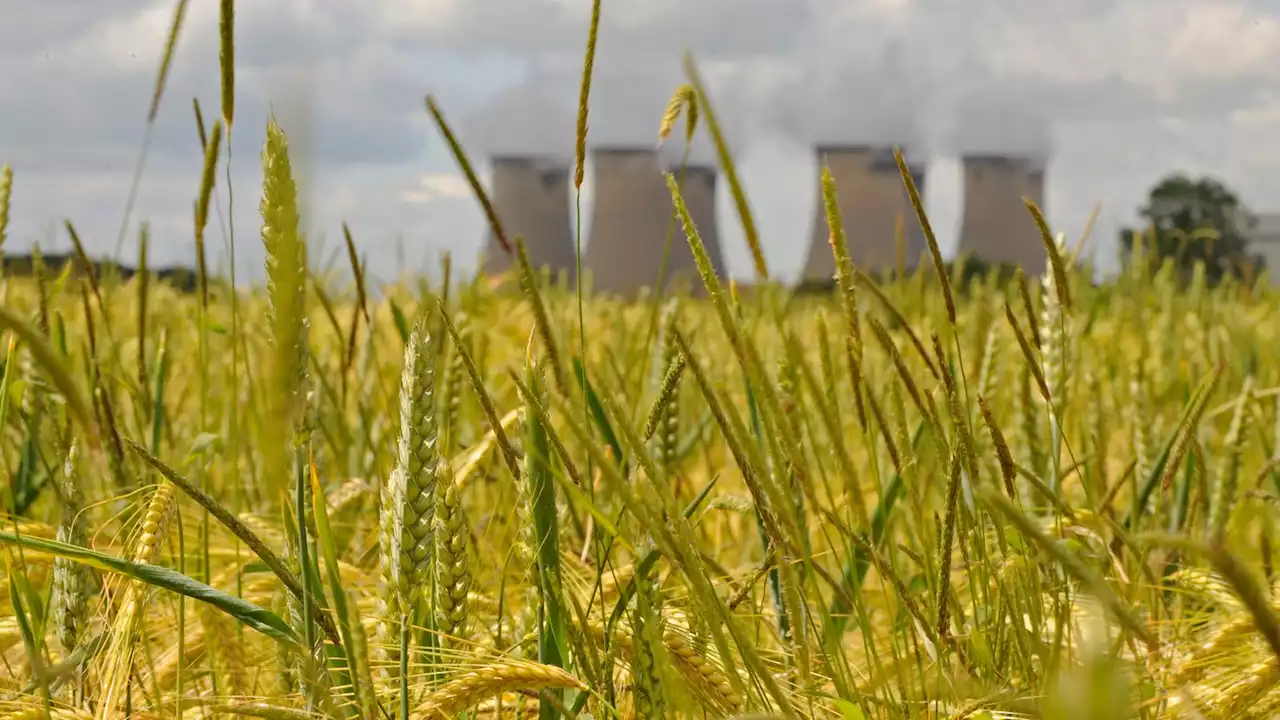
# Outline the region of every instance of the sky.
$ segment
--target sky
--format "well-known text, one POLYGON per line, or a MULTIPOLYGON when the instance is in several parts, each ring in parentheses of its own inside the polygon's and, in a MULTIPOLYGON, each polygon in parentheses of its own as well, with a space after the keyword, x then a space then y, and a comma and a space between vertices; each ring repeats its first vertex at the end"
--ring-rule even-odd
MULTIPOLYGON (((1101 202, 1090 246, 1100 267, 1115 267, 1116 238, 1155 181, 1174 171, 1223 178, 1257 212, 1280 211, 1280 0, 604 0, 590 136, 593 143, 653 144, 667 97, 681 81, 680 56, 688 48, 698 60, 731 141, 774 275, 794 278, 803 264, 817 189, 816 142, 898 142, 929 163, 925 200, 945 251, 954 247, 960 219, 959 154, 979 147, 1042 153, 1047 167, 1047 213, 1052 226, 1074 238, 1101 202)), ((261 183, 260 154, 268 115, 273 112, 290 136, 313 265, 341 267, 341 222, 347 221, 375 279, 389 281, 403 273, 434 272, 447 251, 459 270, 472 270, 484 236, 483 216, 424 109, 430 92, 475 153, 532 143, 562 153, 571 152, 580 67, 591 0, 257 0, 237 3, 237 93, 229 187, 220 175, 209 241, 211 263, 226 270, 228 229, 234 228, 237 268, 242 276, 261 277, 257 206, 261 183)), ((146 131, 146 113, 176 0, 0 0, 0 159, 15 170, 7 250, 69 248, 62 220, 71 219, 92 254, 134 258, 139 223, 149 224, 153 264, 188 264, 193 256, 191 219, 202 159, 192 107, 198 99, 208 123, 219 114, 217 0, 191 0, 151 142, 138 197, 126 226, 124 210, 146 131)), ((727 266, 734 276, 750 278, 752 261, 723 187, 718 210, 727 266)), ((590 207, 590 172, 583 200, 590 207)))

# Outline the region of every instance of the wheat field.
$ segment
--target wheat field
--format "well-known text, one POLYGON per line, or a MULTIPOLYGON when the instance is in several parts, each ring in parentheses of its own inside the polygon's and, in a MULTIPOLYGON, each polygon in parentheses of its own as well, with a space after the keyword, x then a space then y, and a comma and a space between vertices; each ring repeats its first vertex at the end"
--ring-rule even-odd
MULTIPOLYGON (((301 230, 287 134, 268 118, 260 204, 267 283, 255 288, 207 273, 204 237, 234 116, 234 3, 222 0, 221 112, 205 133, 206 161, 193 231, 200 283, 188 295, 141 272, 130 279, 94 271, 68 222, 81 264, 0 280, 0 327, 9 341, 0 381, 0 463, 8 480, 0 499, 5 600, 0 601, 0 716, 12 718, 658 718, 1236 718, 1280 715, 1280 635, 1272 551, 1280 483, 1280 373, 1266 360, 1277 339, 1277 298, 1262 280, 1207 286, 1202 267, 1188 278, 1136 251, 1120 277, 1095 285, 1078 241, 1053 234, 1033 205, 1050 266, 1043 279, 949 276, 905 167, 904 176, 932 251, 912 273, 879 283, 850 263, 830 175, 823 180, 838 275, 833 295, 799 295, 771 280, 746 201, 694 65, 655 128, 658 137, 712 133, 752 250, 756 281, 749 290, 715 276, 673 181, 672 242, 688 242, 700 267, 700 297, 667 291, 624 302, 557 286, 529 264, 520 239, 506 236, 439 106, 427 107, 517 264, 511 277, 423 281, 368 288, 349 233, 350 272, 340 277, 315 272, 301 230)), ((584 65, 576 184, 581 184, 598 1, 584 65)), ((180 2, 155 91, 153 118, 186 2, 180 2)), ((14 174, 0 173, 0 243, 4 235, 14 174)))

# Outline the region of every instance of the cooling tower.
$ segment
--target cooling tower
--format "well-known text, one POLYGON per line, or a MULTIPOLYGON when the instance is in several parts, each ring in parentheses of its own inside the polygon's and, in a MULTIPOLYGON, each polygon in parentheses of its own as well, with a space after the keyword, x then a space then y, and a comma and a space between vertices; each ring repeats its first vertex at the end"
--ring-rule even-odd
MULTIPOLYGON (((545 157, 505 155, 492 158, 493 174, 491 200, 508 238, 513 244, 517 234, 524 239, 532 266, 537 270, 549 266, 553 276, 563 270, 573 279, 576 259, 570 216, 569 167, 565 163, 545 157)), ((514 254, 508 256, 499 245, 491 229, 487 237, 484 265, 485 274, 496 274, 509 270, 517 264, 514 254)))
POLYGON ((963 158, 964 176, 964 206, 959 251, 988 263, 1006 263, 1020 266, 1027 275, 1039 275, 1044 269, 1046 258, 1043 244, 1033 218, 1021 200, 1027 196, 1044 209, 1044 171, 1040 162, 1029 158, 1003 155, 971 155, 963 158))
MULTIPOLYGON (((891 148, 858 146, 826 146, 817 148, 819 181, 808 254, 801 279, 810 282, 828 282, 834 277, 835 267, 821 186, 821 170, 824 165, 830 168, 836 187, 837 198, 848 247, 855 265, 872 273, 896 269, 898 262, 896 227, 900 217, 903 222, 905 246, 902 258, 908 268, 917 263, 926 245, 891 148)), ((913 178, 919 191, 923 194, 924 172, 912 168, 913 178)))
MULTIPOLYGON (((598 292, 634 297, 642 287, 655 287, 659 278, 663 253, 673 212, 673 206, 657 153, 653 149, 599 148, 592 151, 594 196, 589 240, 583 263, 591 269, 593 287, 598 292)), ((681 188, 686 205, 718 275, 723 276, 724 271, 715 212, 716 171, 712 168, 688 167, 684 172, 681 188)), ((671 242, 665 277, 668 288, 676 280, 690 280, 695 293, 703 288, 686 238, 677 219, 671 229, 671 242)), ((674 172, 679 179, 682 173, 677 168, 674 172)))

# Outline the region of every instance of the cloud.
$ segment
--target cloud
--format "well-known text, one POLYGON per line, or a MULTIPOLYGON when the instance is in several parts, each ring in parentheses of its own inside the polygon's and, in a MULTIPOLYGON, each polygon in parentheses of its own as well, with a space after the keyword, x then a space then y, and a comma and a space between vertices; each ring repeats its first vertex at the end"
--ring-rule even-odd
POLYGON ((945 142, 947 148, 959 155, 976 155, 1003 154, 1046 160, 1052 151, 1049 121, 1038 108, 1007 88, 996 85, 974 90, 961 97, 954 107, 945 142))
POLYGON ((553 73, 539 69, 531 72, 519 82, 500 91, 493 99, 471 113, 460 133, 467 142, 469 150, 491 157, 495 155, 541 156, 566 160, 573 157, 575 150, 576 97, 579 84, 567 73, 553 73))
POLYGON ((421 178, 417 187, 404 191, 400 197, 406 202, 416 204, 425 204, 441 198, 467 198, 472 196, 472 190, 466 181, 454 175, 448 174, 430 174, 421 178))
POLYGON ((919 118, 922 101, 917 78, 911 76, 902 56, 907 49, 899 41, 882 44, 879 56, 866 63, 848 60, 838 66, 794 62, 779 67, 771 83, 774 91, 764 93, 756 109, 790 137, 810 145, 866 144, 902 146, 916 151, 921 138, 919 118))
MULTIPOLYGON (((826 139, 911 141, 936 161, 977 146, 1049 149, 1049 220, 1067 230, 1079 229, 1096 200, 1108 201, 1098 230, 1100 250, 1163 171, 1220 174, 1261 210, 1280 193, 1280 100, 1280 10, 1272 0, 1076 0, 1072 2, 909 0, 619 0, 605 3, 591 104, 589 143, 653 146, 666 100, 684 79, 678 60, 686 47, 694 51, 731 143, 773 262, 797 263, 814 204, 812 144, 826 139), (896 41, 899 81, 887 82, 882 58, 896 41)), ((232 164, 238 261, 259 263, 256 208, 263 127, 273 109, 290 134, 302 183, 306 223, 319 243, 347 219, 376 271, 391 278, 403 267, 392 248, 403 246, 411 268, 451 250, 461 270, 480 246, 484 223, 422 103, 433 92, 476 161, 491 152, 547 146, 565 154, 572 137, 590 0, 394 0, 364 5, 343 0, 282 0, 237 3, 237 113, 232 164)), ((97 0, 93 3, 10 3, 0 28, 0 160, 12 162, 16 173, 11 232, 14 245, 67 242, 48 229, 71 217, 96 253, 113 251, 175 0, 97 0)), ((190 209, 201 167, 190 101, 198 96, 209 122, 218 113, 217 2, 191 3, 152 143, 133 225, 126 230, 126 257, 140 220, 151 221, 154 252, 175 261, 190 257, 190 209)), ((732 270, 751 273, 732 210, 722 196, 722 237, 732 270)), ((695 162, 713 159, 704 127, 692 149, 695 162)), ((929 194, 959 191, 936 184, 931 172, 929 194)), ((665 153, 682 149, 674 136, 665 153)))
MULTIPOLYGON (((492 54, 527 56, 555 54, 582 59, 592 3, 578 0, 401 0, 371 5, 368 11, 378 34, 420 46, 425 43, 454 52, 471 55, 492 54)), ((803 39, 803 33, 812 26, 813 18, 808 1, 782 2, 775 0, 703 0, 695 4, 679 0, 648 0, 605 3, 599 28, 600 48, 612 48, 628 54, 674 55, 691 46, 710 56, 730 56, 787 51, 803 39)))
POLYGON ((1280 126, 1280 97, 1272 91, 1260 93, 1257 103, 1250 106, 1233 110, 1229 115, 1230 122, 1243 128, 1258 129, 1264 129, 1280 126))
MULTIPOLYGON (((619 53, 603 55, 593 75, 590 109, 588 145, 592 147, 656 147, 662 117, 675 91, 688 80, 682 66, 681 56, 632 58, 619 53)), ((736 153, 746 152, 744 120, 747 111, 735 89, 734 68, 714 61, 698 62, 699 73, 702 78, 728 145, 736 153)), ((690 150, 689 162, 698 165, 714 164, 715 156, 704 113, 690 150)), ((663 144, 662 155, 667 163, 678 162, 684 151, 683 135, 676 137, 663 144)))

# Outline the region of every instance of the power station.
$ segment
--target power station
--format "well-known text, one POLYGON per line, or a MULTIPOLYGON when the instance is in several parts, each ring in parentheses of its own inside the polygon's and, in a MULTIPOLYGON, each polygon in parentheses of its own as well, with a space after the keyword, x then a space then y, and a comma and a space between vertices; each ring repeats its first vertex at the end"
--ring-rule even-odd
MULTIPOLYGON (((821 168, 829 167, 835 183, 836 195, 846 239, 853 263, 860 268, 872 272, 889 271, 898 266, 897 224, 901 218, 904 234, 903 260, 907 268, 914 267, 926 246, 898 168, 892 147, 866 146, 819 146, 817 150, 819 182, 811 230, 808 254, 801 277, 801 282, 828 282, 835 276, 835 264, 829 237, 830 233, 821 185, 821 168)), ((923 195, 925 178, 922 170, 910 166, 916 187, 923 195)))
MULTIPOLYGON (((589 238, 583 264, 591 269, 593 289, 597 292, 632 298, 643 288, 657 286, 669 229, 671 241, 665 276, 665 286, 670 287, 673 281, 691 282, 695 292, 703 289, 691 251, 678 219, 672 222, 674 208, 658 153, 652 148, 620 147, 597 147, 591 153, 594 194, 589 238)), ((684 170, 681 189, 686 205, 718 275, 724 278, 724 268, 715 213, 716 172, 713 167, 691 166, 684 170)), ((682 171, 674 169, 677 179, 682 171)))
MULTIPOLYGON (((491 158, 493 174, 491 190, 491 200, 509 241, 514 242, 517 235, 524 239, 533 269, 549 268, 553 277, 564 271, 572 282, 576 265, 576 255, 571 224, 569 182, 570 169, 567 163, 554 158, 541 156, 498 155, 491 158)), ((511 256, 504 252, 490 228, 488 232, 483 267, 486 274, 496 274, 509 271, 517 265, 513 247, 511 256)))
POLYGON ((1029 197, 1043 210, 1045 184, 1043 162, 1030 157, 998 154, 972 154, 962 158, 964 185, 963 216, 959 249, 961 253, 991 264, 1005 263, 1020 266, 1028 276, 1039 275, 1045 269, 1046 257, 1042 241, 1032 216, 1023 203, 1022 197, 1029 197))
MULTIPOLYGON (((692 159, 682 172, 677 158, 647 143, 622 141, 602 142, 590 150, 592 196, 583 259, 594 291, 634 299, 644 287, 655 288, 661 276, 667 291, 689 287, 696 295, 704 290, 680 223, 675 217, 663 170, 670 168, 681 183, 682 195, 718 275, 727 278, 716 212, 718 172, 709 157, 692 159), (664 247, 669 242, 669 252, 662 275, 664 247)), ((815 148, 819 167, 831 168, 851 260, 860 268, 876 275, 917 266, 927 247, 889 143, 823 142, 815 148)), ((962 218, 958 253, 994 264, 1013 264, 1032 277, 1045 271, 1045 256, 1035 223, 1021 201, 1025 196, 1045 208, 1045 165, 1043 152, 998 150, 995 142, 960 152, 963 171, 962 218)), ((491 199, 509 239, 524 237, 533 266, 577 283, 570 162, 561 155, 539 152, 529 143, 525 151, 512 148, 491 152, 491 199)), ((819 179, 809 229, 807 254, 800 277, 802 283, 830 283, 836 273, 819 179)), ((504 253, 489 230, 482 264, 484 274, 500 274, 513 269, 514 257, 504 253)), ((913 179, 922 196, 925 190, 924 163, 909 162, 913 179)))

